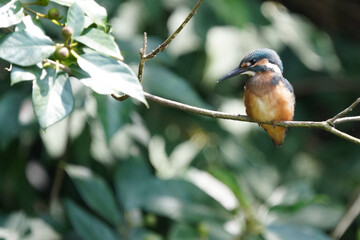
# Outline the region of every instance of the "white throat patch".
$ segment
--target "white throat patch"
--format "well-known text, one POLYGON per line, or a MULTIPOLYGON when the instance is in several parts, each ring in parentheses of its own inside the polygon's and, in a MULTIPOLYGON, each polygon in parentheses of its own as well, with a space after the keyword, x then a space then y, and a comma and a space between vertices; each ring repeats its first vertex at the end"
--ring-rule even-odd
POLYGON ((267 61, 266 66, 267 68, 271 69, 275 72, 281 74, 282 74, 281 70, 278 65, 268 62, 267 61))

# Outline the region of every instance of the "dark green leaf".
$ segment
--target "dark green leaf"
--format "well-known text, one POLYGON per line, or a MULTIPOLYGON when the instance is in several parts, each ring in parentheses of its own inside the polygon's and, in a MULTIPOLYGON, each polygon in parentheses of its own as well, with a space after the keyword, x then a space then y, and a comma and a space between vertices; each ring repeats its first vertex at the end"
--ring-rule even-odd
POLYGON ((230 214, 216 201, 204 193, 194 185, 188 182, 181 180, 165 180, 155 179, 149 182, 147 188, 147 194, 144 203, 144 208, 148 211, 160 215, 168 217, 174 220, 196 222, 207 219, 224 222, 231 218, 230 214))
POLYGON ((73 31, 73 37, 76 37, 80 35, 84 29, 85 17, 84 13, 80 7, 77 3, 78 2, 74 2, 70 7, 67 14, 67 17, 65 25, 71 27, 73 31))
POLYGON ((267 227, 267 230, 265 234, 265 239, 268 240, 290 240, 288 239, 295 240, 331 240, 331 238, 326 235, 322 232, 314 228, 304 226, 300 225, 280 224, 272 224, 267 227))
POLYGON ((22 4, 19 0, 13 0, 9 1, 1 1, 0 4, 0 28, 4 28, 20 23, 24 15, 23 11, 22 4))
POLYGON ((116 94, 125 93, 133 97, 146 104, 147 104, 144 95, 141 84, 140 84, 136 75, 132 71, 129 66, 122 62, 116 60, 112 58, 104 56, 100 54, 94 53, 90 53, 81 55, 77 60, 80 67, 92 77, 90 78, 81 79, 81 82, 96 92, 100 94, 116 94))
POLYGON ((120 102, 107 95, 96 95, 97 106, 98 112, 98 116, 104 128, 107 140, 110 140, 113 135, 126 123, 130 122, 130 114, 135 106, 130 101, 126 101, 120 102))
POLYGON ((22 66, 30 66, 42 61, 47 58, 55 51, 55 47, 52 41, 48 36, 39 34, 39 32, 31 32, 26 30, 24 31, 14 32, 9 34, 0 41, 0 57, 12 63, 22 66))
POLYGON ((144 74, 144 78, 143 85, 145 90, 151 93, 170 99, 195 106, 206 108, 210 108, 200 97, 184 79, 164 68, 158 66, 148 65, 144 74))
POLYGON ((84 210, 76 204, 69 199, 66 203, 66 211, 72 225, 77 234, 83 239, 90 240, 115 240, 117 239, 112 231, 108 226, 98 219, 89 213, 84 210))
POLYGON ((197 239, 201 239, 197 231, 193 228, 192 227, 181 224, 176 224, 171 230, 169 236, 169 240, 184 240, 193 239, 193 240, 197 239))
POLYGON ((25 81, 29 81, 33 80, 40 79, 42 71, 42 69, 35 65, 34 66, 26 67, 20 67, 13 65, 11 72, 11 85, 15 84, 19 82, 25 81))
POLYGON ((87 168, 80 166, 71 165, 67 165, 66 171, 73 181, 77 189, 85 202, 95 211, 100 215, 110 222, 115 225, 119 223, 120 217, 118 208, 117 208, 113 194, 110 189, 110 188, 104 180, 98 176, 94 174, 87 168))
POLYGON ((6 147, 10 141, 18 135, 21 129, 21 127, 19 123, 18 118, 20 107, 24 97, 24 93, 10 89, 6 93, 1 96, 0 101, 0 125, 5 127, 0 128, 0 141, 1 147, 6 147))
POLYGON ((140 208, 145 200, 145 197, 149 181, 153 178, 152 177, 150 171, 143 161, 132 159, 132 160, 121 163, 116 172, 115 179, 115 188, 118 200, 122 205, 127 210, 135 208, 140 208))
POLYGON ((44 129, 66 117, 73 109, 73 98, 72 91, 69 79, 67 74, 63 72, 56 73, 56 70, 52 68, 47 68, 49 69, 44 69, 41 78, 33 81, 33 89, 32 96, 34 108, 35 113, 39 122, 40 126, 44 129))
POLYGON ((97 51, 106 55, 122 60, 123 58, 121 55, 120 51, 114 40, 114 38, 110 35, 100 30, 93 28, 83 35, 74 38, 76 40, 97 51))

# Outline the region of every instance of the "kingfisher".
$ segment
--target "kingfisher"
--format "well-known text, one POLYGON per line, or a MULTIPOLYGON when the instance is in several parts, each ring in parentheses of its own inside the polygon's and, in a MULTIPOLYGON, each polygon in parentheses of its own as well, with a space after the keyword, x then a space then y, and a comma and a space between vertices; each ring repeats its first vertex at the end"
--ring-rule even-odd
POLYGON ((294 118, 295 102, 295 98, 294 89, 287 79, 283 77, 283 67, 281 59, 275 51, 271 49, 263 48, 254 51, 245 56, 241 61, 239 66, 234 69, 217 81, 220 82, 224 80, 240 74, 246 74, 250 76, 245 85, 245 94, 244 101, 247 115, 257 122, 273 122, 273 125, 261 124, 260 125, 268 134, 276 146, 281 146, 284 141, 287 129, 284 127, 276 126, 276 123, 280 121, 290 121, 294 118))

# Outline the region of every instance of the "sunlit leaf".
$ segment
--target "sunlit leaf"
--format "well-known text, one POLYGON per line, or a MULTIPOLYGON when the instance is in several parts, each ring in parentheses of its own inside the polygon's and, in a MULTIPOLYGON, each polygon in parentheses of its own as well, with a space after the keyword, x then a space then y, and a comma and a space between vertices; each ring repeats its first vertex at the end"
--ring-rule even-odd
POLYGON ((11 72, 11 85, 15 84, 19 82, 25 81, 29 81, 33 80, 40 79, 42 71, 42 69, 35 65, 34 66, 26 67, 21 67, 14 65, 13 66, 11 72))
POLYGON ((66 171, 74 182, 77 189, 84 200, 90 207, 107 220, 115 225, 119 223, 120 216, 119 215, 119 211, 115 203, 115 200, 110 188, 103 179, 98 176, 94 174, 87 168, 80 166, 71 165, 67 165, 66 171))
POLYGON ((80 7, 77 2, 74 2, 69 8, 67 15, 66 21, 65 25, 71 27, 73 31, 73 37, 75 37, 79 36, 82 32, 84 28, 85 18, 83 10, 80 7))
POLYGON ((141 84, 139 82, 136 76, 129 67, 125 63, 121 62, 109 57, 104 56, 100 54, 94 53, 90 53, 79 56, 77 61, 80 67, 92 77, 90 78, 81 79, 81 82, 96 92, 100 94, 115 94, 124 93, 129 95, 134 98, 135 98, 144 103, 147 104, 144 95, 141 84))
POLYGON ((22 5, 21 1, 17 0, 6 1, 2 0, 0 2, 0 28, 4 28, 17 24, 21 21, 24 16, 22 5))
POLYGON ((34 108, 35 113, 39 122, 40 126, 44 129, 66 117, 73 109, 73 97, 70 82, 67 73, 62 72, 56 73, 56 70, 52 68, 47 68, 49 69, 44 69, 41 78, 33 81, 33 88, 32 97, 34 108))
POLYGON ((106 55, 117 58, 117 59, 122 60, 123 58, 121 55, 120 51, 114 40, 114 38, 110 35, 100 30, 93 28, 87 32, 83 35, 77 37, 74 39, 97 51, 106 55))
POLYGON ((114 234, 112 230, 104 223, 83 209, 72 201, 68 200, 65 205, 67 214, 73 227, 76 232, 82 239, 91 240, 115 240, 117 239, 114 234))
POLYGON ((45 33, 45 32, 42 25, 41 24, 40 20, 33 18, 29 15, 26 15, 22 20, 22 22, 17 25, 16 26, 15 31, 20 31, 18 32, 25 30, 34 34, 44 35, 45 33))
POLYGON ((23 31, 15 32, 9 34, 0 41, 0 58, 15 64, 22 66, 28 66, 33 65, 47 58, 55 51, 55 47, 51 39, 47 36, 38 32, 31 32, 27 30, 23 31))

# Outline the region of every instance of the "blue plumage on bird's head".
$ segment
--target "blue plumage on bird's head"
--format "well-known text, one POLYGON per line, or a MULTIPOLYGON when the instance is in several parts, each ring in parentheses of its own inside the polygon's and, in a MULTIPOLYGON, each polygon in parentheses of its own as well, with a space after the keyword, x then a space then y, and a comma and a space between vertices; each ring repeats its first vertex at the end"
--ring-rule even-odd
POLYGON ((263 49, 258 49, 250 53, 243 58, 239 66, 231 71, 220 79, 217 81, 219 82, 237 75, 242 74, 247 74, 253 76, 258 72, 272 71, 278 73, 282 75, 283 71, 283 67, 282 62, 280 58, 277 53, 273 50, 265 48, 261 48, 263 49))

